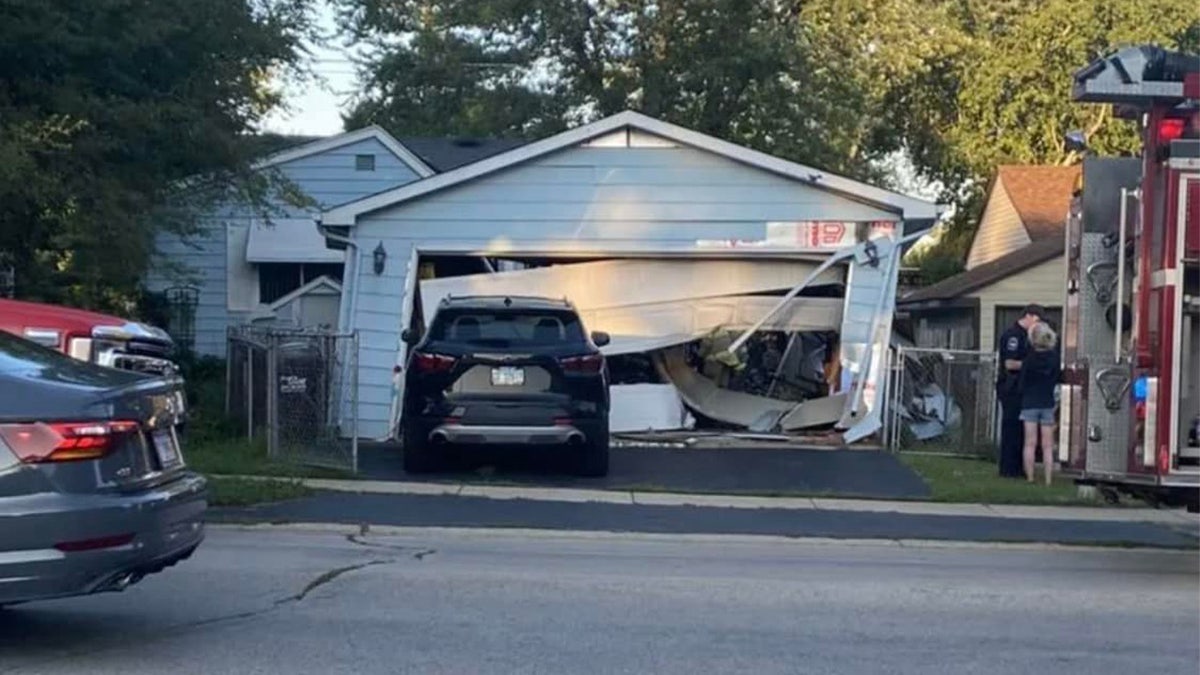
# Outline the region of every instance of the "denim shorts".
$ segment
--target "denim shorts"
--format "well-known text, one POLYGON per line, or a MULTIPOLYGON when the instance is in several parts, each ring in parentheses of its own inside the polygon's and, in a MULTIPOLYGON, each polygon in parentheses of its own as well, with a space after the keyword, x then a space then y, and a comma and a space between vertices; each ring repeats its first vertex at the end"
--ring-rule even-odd
POLYGON ((1042 425, 1049 426, 1055 424, 1055 408, 1031 408, 1027 409, 1022 409, 1019 416, 1020 420, 1025 422, 1036 423, 1042 425))

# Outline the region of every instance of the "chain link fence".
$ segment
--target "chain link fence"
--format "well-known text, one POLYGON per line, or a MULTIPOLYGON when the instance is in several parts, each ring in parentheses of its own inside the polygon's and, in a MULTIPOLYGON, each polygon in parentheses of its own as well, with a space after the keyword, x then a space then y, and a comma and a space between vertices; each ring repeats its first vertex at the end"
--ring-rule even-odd
POLYGON ((268 326, 240 326, 229 328, 227 346, 227 415, 245 429, 248 437, 265 437, 269 456, 282 461, 341 469, 353 472, 357 471, 358 371, 359 342, 357 333, 349 334, 268 326))
POLYGON ((891 451, 982 457, 995 457, 998 433, 998 414, 995 392, 997 358, 995 352, 918 348, 901 346, 896 348, 891 360, 888 388, 889 395, 886 437, 891 451))

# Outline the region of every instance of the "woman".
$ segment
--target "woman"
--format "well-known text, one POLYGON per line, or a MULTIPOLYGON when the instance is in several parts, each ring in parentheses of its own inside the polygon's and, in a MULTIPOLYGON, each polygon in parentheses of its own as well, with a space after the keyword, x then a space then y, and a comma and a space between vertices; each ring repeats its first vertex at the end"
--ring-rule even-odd
POLYGON ((1057 335, 1046 323, 1039 322, 1030 327, 1029 333, 1031 349, 1022 362, 1020 373, 1021 409, 1020 418, 1024 425, 1023 461, 1026 480, 1034 483, 1035 456, 1039 432, 1040 434, 1046 485, 1051 484, 1054 459, 1054 440, 1056 400, 1055 395, 1060 376, 1060 361, 1057 349, 1057 335))

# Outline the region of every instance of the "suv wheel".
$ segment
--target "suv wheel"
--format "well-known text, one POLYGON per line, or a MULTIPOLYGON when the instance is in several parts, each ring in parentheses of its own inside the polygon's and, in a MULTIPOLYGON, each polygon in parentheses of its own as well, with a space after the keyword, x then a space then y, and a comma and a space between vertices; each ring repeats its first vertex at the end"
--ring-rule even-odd
POLYGON ((428 446, 426 440, 420 437, 410 429, 406 428, 403 433, 403 467, 406 473, 415 474, 432 472, 437 469, 437 458, 428 446))
POLYGON ((576 473, 581 476, 588 477, 603 477, 608 474, 609 466, 609 440, 608 435, 604 434, 601 439, 591 441, 580 448, 576 473))

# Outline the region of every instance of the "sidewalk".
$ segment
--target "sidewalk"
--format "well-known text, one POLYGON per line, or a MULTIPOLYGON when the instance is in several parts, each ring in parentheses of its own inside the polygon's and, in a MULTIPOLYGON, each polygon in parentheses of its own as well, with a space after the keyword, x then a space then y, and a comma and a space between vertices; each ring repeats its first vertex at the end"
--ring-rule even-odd
MULTIPOLYGON (((1179 510, 1158 510, 1147 508, 1123 508, 966 504, 930 502, 791 497, 770 497, 637 491, 515 486, 452 482, 440 483, 422 482, 324 479, 298 479, 307 487, 322 491, 382 495, 458 496, 481 499, 568 503, 592 503, 655 506, 691 506, 711 508, 884 513, 931 516, 963 516, 1004 519, 1062 520, 1125 523, 1153 523, 1200 530, 1200 516, 1179 510)), ((264 477, 238 476, 250 480, 269 480, 264 477)))

